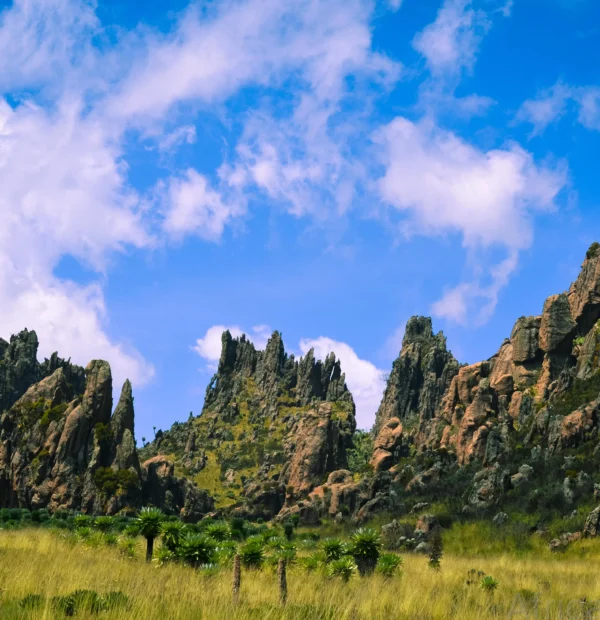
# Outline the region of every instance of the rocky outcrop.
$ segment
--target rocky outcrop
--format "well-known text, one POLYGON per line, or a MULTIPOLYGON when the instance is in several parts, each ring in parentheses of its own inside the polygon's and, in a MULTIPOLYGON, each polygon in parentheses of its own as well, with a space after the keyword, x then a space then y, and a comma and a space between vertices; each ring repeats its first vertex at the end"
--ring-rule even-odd
MULTIPOLYGON (((476 469, 467 498, 468 509, 488 510, 497 505, 508 489, 530 489, 526 483, 537 475, 531 465, 535 459, 553 457, 566 450, 593 449, 600 432, 600 245, 596 244, 589 250, 579 276, 567 292, 547 298, 540 316, 521 317, 495 355, 485 361, 461 367, 447 350, 442 334, 434 336, 430 319, 415 317, 409 321, 401 352, 394 364, 377 417, 372 465, 374 472, 391 471, 393 481, 410 493, 424 493, 432 485, 443 488, 444 478, 454 466, 431 466, 432 458, 406 459, 408 454, 444 454, 459 468, 474 465, 476 469), (528 458, 531 462, 515 462, 515 458, 528 458)), ((582 492, 578 485, 574 495, 582 492)))
POLYGON ((10 345, 1 340, 0 346, 4 351, 2 370, 3 402, 11 404, 0 416, 0 507, 42 508, 76 510, 94 514, 128 512, 138 510, 144 501, 158 500, 154 504, 193 520, 199 518, 213 507, 210 498, 185 480, 177 479, 171 469, 159 480, 141 469, 135 442, 132 385, 126 380, 116 409, 112 412, 112 377, 109 363, 95 359, 84 369, 72 365, 55 354, 40 365, 36 360, 37 338, 34 332, 25 331, 11 339, 10 345), (162 496, 160 491, 164 486, 167 490, 162 496))
POLYGON ((184 478, 177 478, 174 473, 174 464, 163 456, 157 456, 145 462, 142 467, 143 501, 144 505, 152 505, 161 507, 167 514, 180 516, 184 521, 195 523, 206 514, 214 510, 214 502, 207 492, 198 488, 191 482, 184 478))
POLYGON ((434 335, 431 318, 413 317, 407 324, 400 355, 394 363, 387 384, 383 399, 376 416, 374 432, 376 436, 385 423, 392 418, 398 418, 401 422, 414 416, 421 420, 431 420, 439 410, 442 399, 452 380, 459 370, 459 364, 447 349, 445 337, 441 332, 434 335))
POLYGON ((263 351, 258 351, 245 337, 233 338, 227 330, 222 337, 222 349, 218 368, 208 387, 201 415, 174 425, 141 451, 145 459, 164 453, 173 455, 176 468, 201 487, 208 487, 215 497, 218 509, 226 509, 239 516, 271 518, 285 506, 300 502, 332 472, 347 467, 347 451, 352 445, 352 437, 355 430, 355 408, 338 360, 331 354, 323 361, 316 359, 312 350, 299 360, 285 352, 280 332, 274 332, 263 351))

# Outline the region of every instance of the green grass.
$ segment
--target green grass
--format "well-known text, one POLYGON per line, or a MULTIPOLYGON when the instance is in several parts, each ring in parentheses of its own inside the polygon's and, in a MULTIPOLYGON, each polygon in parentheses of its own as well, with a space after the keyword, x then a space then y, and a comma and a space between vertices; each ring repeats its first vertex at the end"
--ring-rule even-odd
MULTIPOLYGON (((432 571, 427 565, 427 556, 403 553, 402 571, 390 579, 378 574, 362 578, 353 573, 347 584, 340 578, 328 578, 324 570, 306 571, 298 561, 288 567, 288 605, 284 608, 279 605, 276 570, 268 561, 262 570, 243 570, 239 605, 233 605, 231 594, 231 566, 227 562, 219 568, 193 570, 177 563, 168 563, 161 567, 143 562, 144 544, 140 538, 134 544, 134 558, 130 559, 120 553, 118 545, 110 545, 100 536, 92 536, 78 543, 72 534, 32 528, 0 532, 0 617, 4 620, 52 619, 65 617, 50 602, 53 597, 65 597, 78 590, 92 590, 103 600, 111 592, 122 592, 128 603, 100 613, 100 617, 112 620, 136 619, 153 620, 224 619, 342 619, 365 620, 373 618, 482 620, 508 617, 512 610, 516 617, 535 617, 535 605, 537 600, 547 619, 565 617, 567 607, 579 610, 571 617, 582 617, 581 600, 589 603, 600 600, 600 540, 586 540, 575 543, 562 554, 551 554, 540 537, 530 536, 526 551, 519 551, 508 537, 484 523, 457 524, 444 535, 444 554, 441 571, 432 571), (34 604, 41 601, 39 609, 28 609, 19 604, 24 600, 34 604), (497 589, 481 587, 487 577, 487 583, 498 582, 497 589)), ((79 617, 91 618, 99 615, 82 611, 79 617)))

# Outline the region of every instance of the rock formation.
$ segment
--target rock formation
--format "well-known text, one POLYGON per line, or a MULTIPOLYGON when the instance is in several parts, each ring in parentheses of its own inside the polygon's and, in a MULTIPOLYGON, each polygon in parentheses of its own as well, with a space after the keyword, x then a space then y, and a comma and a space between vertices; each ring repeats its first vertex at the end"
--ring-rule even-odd
POLYGON ((125 382, 117 407, 112 414, 112 377, 108 362, 93 360, 85 370, 59 358, 56 354, 40 365, 37 361, 37 338, 35 332, 24 331, 12 338, 10 344, 0 340, 0 347, 4 352, 2 363, 2 403, 5 408, 0 417, 0 507, 40 508, 74 510, 97 514, 136 511, 144 503, 153 502, 173 514, 196 519, 213 508, 211 499, 190 483, 174 478, 172 468, 160 480, 148 466, 140 467, 135 443, 132 387, 129 381, 125 382))
POLYGON ((162 453, 175 454, 175 471, 193 480, 214 495, 218 506, 243 516, 269 518, 277 514, 287 502, 298 501, 324 481, 329 473, 347 466, 346 450, 350 447, 355 427, 355 407, 339 363, 332 354, 323 361, 316 360, 312 350, 299 360, 286 354, 280 333, 274 331, 264 351, 257 351, 252 343, 243 336, 236 340, 227 330, 222 336, 222 351, 217 372, 209 384, 202 413, 184 423, 175 424, 169 431, 157 433, 156 439, 141 451, 148 459, 162 453))

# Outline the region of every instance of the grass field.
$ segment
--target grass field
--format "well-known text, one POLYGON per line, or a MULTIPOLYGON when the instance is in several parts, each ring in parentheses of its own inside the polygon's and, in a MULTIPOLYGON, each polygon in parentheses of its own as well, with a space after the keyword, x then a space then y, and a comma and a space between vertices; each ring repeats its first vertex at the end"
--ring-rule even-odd
MULTIPOLYGON (((103 595, 111 591, 120 591, 128 597, 128 604, 100 614, 102 618, 151 620, 256 618, 341 619, 406 618, 414 619, 453 618, 482 620, 488 618, 600 618, 600 605, 593 606, 600 597, 600 543, 593 541, 576 542, 565 554, 553 555, 540 545, 520 554, 508 547, 505 552, 495 548, 486 554, 485 541, 481 541, 477 553, 469 554, 465 552, 481 534, 475 525, 447 533, 441 572, 431 571, 423 555, 405 554, 402 574, 387 580, 378 575, 362 578, 355 576, 347 583, 295 566, 288 568, 289 597, 287 607, 280 607, 278 600, 277 577, 274 570, 243 571, 240 604, 233 606, 231 594, 231 571, 227 567, 212 575, 174 564, 161 567, 143 562, 144 543, 140 538, 135 559, 122 558, 115 547, 86 545, 60 533, 41 529, 0 531, 0 619, 50 618, 66 617, 51 606, 50 598, 80 589, 92 589, 103 595), (471 569, 496 578, 499 587, 491 594, 479 588, 480 574, 470 586, 466 584, 471 569), (42 595, 44 601, 38 609, 27 610, 19 602, 31 594, 42 595)), ((80 612, 77 617, 100 617, 96 614, 80 612)))

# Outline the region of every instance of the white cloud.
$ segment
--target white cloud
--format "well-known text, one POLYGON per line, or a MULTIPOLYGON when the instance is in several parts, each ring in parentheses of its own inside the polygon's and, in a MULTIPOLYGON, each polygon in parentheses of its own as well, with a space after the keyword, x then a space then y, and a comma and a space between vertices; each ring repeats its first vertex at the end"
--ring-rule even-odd
POLYGON ((548 126, 562 119, 569 109, 568 104, 572 102, 578 111, 578 122, 587 129, 600 131, 600 87, 590 86, 580 87, 567 85, 559 81, 553 87, 539 92, 534 99, 526 100, 518 111, 514 121, 533 124, 532 136, 540 135, 546 130, 548 126))
POLYGON ((221 353, 221 340, 223 332, 228 330, 234 338, 238 338, 244 334, 250 340, 254 343, 256 349, 261 350, 265 348, 272 333, 272 331, 268 325, 257 325, 247 332, 237 325, 226 326, 224 325, 214 325, 207 329, 205 335, 197 340, 193 350, 207 362, 207 368, 214 372, 217 368, 221 353))
POLYGON ((403 0, 388 0, 390 5, 391 9, 395 11, 399 10, 402 6, 403 2, 403 0))
POLYGON ((403 229, 408 234, 460 234, 464 246, 473 253, 486 248, 504 248, 510 257, 491 270, 492 283, 486 287, 479 285, 479 278, 448 293, 433 309, 437 315, 456 320, 463 320, 468 306, 467 301, 482 298, 488 301, 480 312, 480 319, 489 316, 500 290, 516 266, 514 262, 519 251, 530 246, 533 234, 532 217, 537 212, 552 211, 556 196, 566 183, 566 172, 560 168, 551 168, 537 165, 530 154, 514 143, 503 149, 483 151, 427 120, 416 124, 400 116, 376 134, 375 139, 381 150, 385 172, 378 184, 383 199, 403 215, 403 229))
POLYGON ((373 426, 375 419, 375 414, 380 404, 385 388, 385 373, 369 361, 359 358, 353 348, 347 344, 324 337, 313 339, 301 339, 299 347, 304 356, 310 349, 314 349, 315 357, 324 360, 329 353, 333 352, 341 364, 342 371, 345 375, 347 385, 353 396, 356 406, 357 426, 363 429, 369 429, 373 426))
POLYGON ((550 89, 539 93, 536 99, 524 101, 515 118, 516 122, 526 122, 533 125, 532 137, 541 134, 548 126, 561 118, 567 112, 567 104, 572 95, 572 89, 569 87, 559 82, 550 89))
POLYGON ((583 87, 576 90, 575 98, 579 106, 579 114, 578 119, 581 124, 588 129, 593 130, 600 131, 600 87, 583 87))
POLYGON ((159 138, 159 150, 163 152, 171 152, 177 149, 181 144, 192 144, 196 142, 196 128, 192 125, 185 125, 179 127, 175 130, 159 138))
POLYGON ((0 321, 6 336, 25 327, 37 330, 43 352, 56 351, 84 365, 92 358, 104 356, 113 365, 117 379, 129 377, 138 384, 149 381, 154 371, 138 354, 110 341, 106 331, 106 318, 100 285, 80 286, 56 279, 54 270, 63 256, 70 255, 98 271, 105 271, 111 253, 129 247, 149 247, 153 242, 143 223, 137 196, 125 184, 126 169, 120 161, 121 152, 107 129, 90 118, 82 118, 80 103, 76 100, 62 100, 53 112, 26 101, 14 109, 0 98, 0 176, 2 180, 0 203, 3 224, 0 230, 0 321))
POLYGON ((457 75, 463 70, 469 71, 473 68, 480 43, 491 26, 491 22, 485 12, 473 9, 471 0, 446 0, 437 15, 436 20, 414 37, 413 44, 414 48, 424 56, 431 72, 438 76, 444 74, 457 75))
POLYGON ((228 201, 217 191, 211 188, 206 178, 192 169, 188 169, 182 178, 172 177, 169 182, 167 205, 164 213, 165 217, 163 225, 166 233, 174 237, 180 237, 186 234, 194 234, 208 241, 216 241, 220 240, 225 227, 232 219, 244 215, 246 210, 245 204, 241 201, 232 200, 228 201))
POLYGON ((475 323, 479 325, 485 324, 491 317, 496 307, 501 290, 507 285, 510 277, 518 267, 518 252, 513 252, 503 261, 490 269, 490 283, 482 285, 479 280, 462 283, 455 287, 446 291, 440 300, 434 303, 431 308, 433 316, 446 319, 452 322, 466 326, 472 316, 475 316, 475 323))

